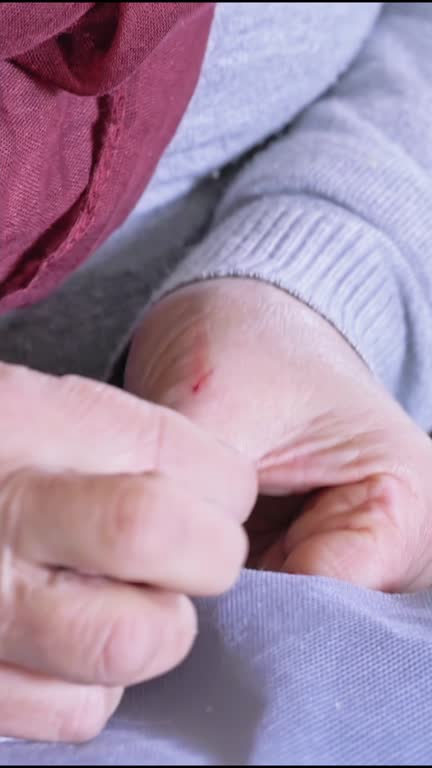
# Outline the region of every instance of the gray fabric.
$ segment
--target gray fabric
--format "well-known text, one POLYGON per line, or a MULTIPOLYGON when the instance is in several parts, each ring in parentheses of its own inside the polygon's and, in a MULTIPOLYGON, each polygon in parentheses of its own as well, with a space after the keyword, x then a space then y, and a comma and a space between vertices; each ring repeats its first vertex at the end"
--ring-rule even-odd
POLYGON ((422 428, 432 429, 432 66, 432 3, 386 3, 375 26, 381 3, 222 3, 219 8, 200 85, 169 152, 162 162, 152 191, 165 194, 190 176, 209 169, 277 134, 243 169, 225 195, 209 233, 162 288, 166 292, 196 280, 229 275, 247 276, 276 284, 316 309, 344 334, 388 390, 393 393, 422 428))
POLYGON ((312 3, 306 2, 218 2, 199 83, 180 127, 160 162, 152 183, 137 207, 138 211, 149 212, 189 192, 200 179, 218 170, 286 127, 307 107, 326 92, 350 66, 370 33, 384 3, 370 2, 363 3, 337 2, 312 3))
MULTIPOLYGON (((0 743, 0 765, 50 765, 229 764, 371 764, 430 764, 432 753, 432 593, 402 598, 369 593, 328 581, 248 572, 229 597, 200 603, 200 632, 196 646, 188 662, 171 676, 128 692, 122 707, 102 736, 86 747, 52 746, 16 742, 0 743)), ((142 250, 146 248, 158 263, 166 264, 172 254, 200 230, 219 191, 212 183, 184 203, 167 210, 156 222, 147 222, 146 231, 132 231, 120 246, 113 241, 105 250, 105 257, 118 255, 113 262, 96 259, 96 263, 74 277, 62 292, 43 305, 6 318, 0 323, 0 357, 57 372, 73 371, 101 377, 114 347, 118 344, 151 289, 150 273, 143 269, 142 250)))
POLYGON ((72 372, 95 379, 105 379, 118 350, 130 336, 133 324, 155 287, 180 259, 189 243, 196 240, 206 224, 220 194, 223 181, 211 180, 200 185, 188 195, 156 212, 132 217, 103 247, 86 267, 78 272, 59 290, 46 301, 35 306, 0 317, 0 361, 18 363, 47 372, 62 374, 72 372))

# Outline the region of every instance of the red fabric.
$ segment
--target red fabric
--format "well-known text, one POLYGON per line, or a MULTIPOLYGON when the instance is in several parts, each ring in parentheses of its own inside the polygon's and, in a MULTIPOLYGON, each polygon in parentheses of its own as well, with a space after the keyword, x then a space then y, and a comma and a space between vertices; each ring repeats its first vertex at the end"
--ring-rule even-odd
POLYGON ((148 182, 189 101, 198 78, 213 13, 213 3, 0 3, 0 312, 42 299, 107 238, 129 213, 148 182))

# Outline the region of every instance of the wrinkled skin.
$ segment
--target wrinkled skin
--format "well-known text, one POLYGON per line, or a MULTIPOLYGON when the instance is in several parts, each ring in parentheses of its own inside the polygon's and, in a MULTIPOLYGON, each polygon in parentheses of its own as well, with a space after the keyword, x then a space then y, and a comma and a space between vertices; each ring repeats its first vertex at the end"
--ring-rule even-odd
POLYGON ((196 617, 189 595, 217 595, 234 584, 246 556, 247 542, 242 526, 256 500, 256 469, 252 463, 187 422, 184 418, 109 387, 74 377, 59 379, 12 366, 0 365, 0 417, 3 437, 0 443, 0 735, 33 739, 83 741, 97 735, 119 703, 124 687, 157 676, 179 663, 189 651, 196 633, 196 617))
POLYGON ((162 300, 145 314, 131 351, 126 384, 133 393, 176 410, 252 458, 258 465, 260 499, 247 525, 251 541, 250 566, 278 571, 334 577, 368 588, 390 591, 413 591, 432 585, 432 444, 374 378, 348 342, 320 316, 279 289, 252 280, 224 279, 187 287, 162 300))
POLYGON ((250 566, 284 572, 314 574, 340 578, 365 587, 394 591, 413 591, 432 585, 432 503, 431 442, 380 386, 348 343, 324 319, 278 289, 248 280, 221 280, 184 289, 161 301, 145 315, 131 350, 125 383, 136 398, 103 385, 74 378, 59 379, 0 364, 0 415, 4 439, 0 443, 0 734, 35 739, 85 740, 97 735, 117 706, 125 686, 151 678, 175 666, 190 650, 196 631, 196 618, 189 596, 220 594, 234 583, 247 553, 243 522, 250 536, 250 566))

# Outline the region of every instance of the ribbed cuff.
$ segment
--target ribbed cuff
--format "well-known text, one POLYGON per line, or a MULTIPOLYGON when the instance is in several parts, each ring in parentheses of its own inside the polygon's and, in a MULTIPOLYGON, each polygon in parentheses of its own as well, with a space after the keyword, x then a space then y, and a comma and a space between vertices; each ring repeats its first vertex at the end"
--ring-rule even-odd
POLYGON ((320 199, 286 195, 258 200, 242 207, 220 221, 162 285, 153 301, 185 285, 208 279, 228 277, 250 277, 279 286, 317 311, 337 328, 358 352, 387 389, 394 392, 403 366, 406 328, 401 288, 391 268, 392 261, 397 255, 396 249, 382 234, 350 212, 320 199))

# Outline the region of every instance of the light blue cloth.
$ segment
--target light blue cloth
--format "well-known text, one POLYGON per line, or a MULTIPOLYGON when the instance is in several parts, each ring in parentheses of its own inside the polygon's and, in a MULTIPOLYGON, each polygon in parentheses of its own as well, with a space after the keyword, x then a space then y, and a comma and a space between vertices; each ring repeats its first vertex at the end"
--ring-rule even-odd
POLYGON ((191 658, 178 670, 159 681, 131 690, 105 733, 93 743, 80 747, 15 744, 0 744, 0 765, 265 765, 429 765, 432 757, 432 595, 397 597, 363 592, 339 583, 324 580, 247 572, 234 592, 223 599, 203 602, 200 607, 200 633, 191 658))

